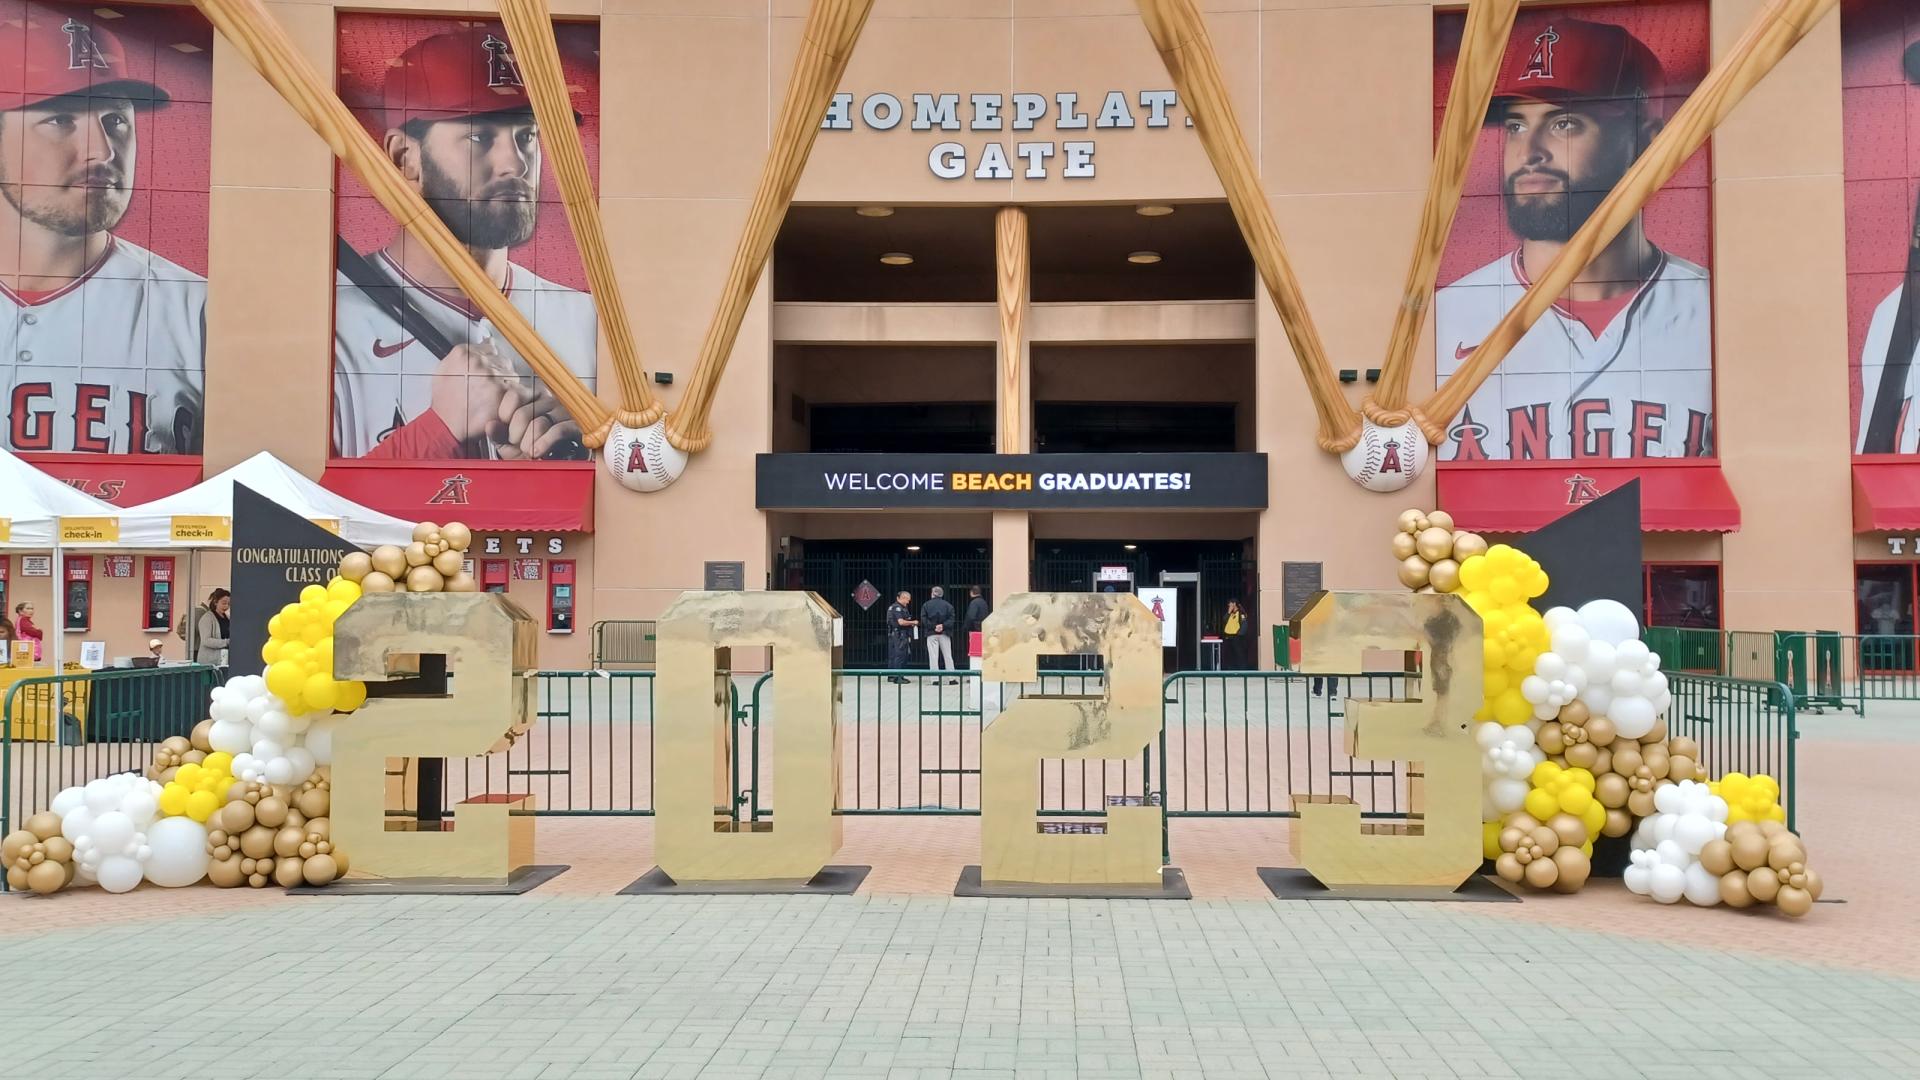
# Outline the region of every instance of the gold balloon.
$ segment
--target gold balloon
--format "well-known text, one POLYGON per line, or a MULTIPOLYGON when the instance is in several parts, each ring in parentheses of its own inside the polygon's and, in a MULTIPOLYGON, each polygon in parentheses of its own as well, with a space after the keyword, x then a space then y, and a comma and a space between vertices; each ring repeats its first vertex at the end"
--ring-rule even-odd
POLYGON ((1815 871, 1809 869, 1804 872, 1804 887, 1814 901, 1818 901, 1823 893, 1824 885, 1823 881, 1815 871))
POLYGON ((1781 912, 1790 916, 1797 917, 1803 916, 1810 912, 1814 901, 1808 891, 1790 886, 1783 886, 1778 890, 1775 900, 1777 906, 1781 912))
POLYGON ((1449 558, 1452 552, 1452 535, 1447 529, 1429 528, 1419 533, 1416 539, 1418 554, 1429 563, 1449 558))
MULTIPOLYGON (((1591 770, 1597 776, 1602 773, 1611 771, 1612 754, 1610 745, 1596 748, 1596 760, 1591 770)), ((1592 745, 1590 740, 1588 745, 1592 745)))
POLYGON ((1570 846, 1577 849, 1585 843, 1588 838, 1584 824, 1581 819, 1571 814, 1561 813, 1553 816, 1546 825, 1556 834, 1561 847, 1570 846))
POLYGON ((49 860, 61 862, 69 862, 73 859, 74 850, 72 844, 63 836, 55 836, 42 841, 46 855, 49 860))
POLYGON ((1451 533, 1454 529, 1454 520, 1451 515, 1443 511, 1436 510, 1428 513, 1426 517, 1430 528, 1438 528, 1451 533))
POLYGON ((1403 561, 1413 557, 1418 553, 1417 542, 1413 535, 1403 531, 1395 533, 1392 542, 1393 557, 1397 561, 1403 561))
POLYGON ((424 543, 417 540, 406 546, 403 555, 406 565, 410 567, 417 567, 425 565, 431 560, 426 552, 424 543))
POLYGON ((444 590, 445 580, 433 566, 415 566, 408 574, 406 579, 407 591, 416 593, 439 592, 444 590))
POLYGON ((274 854, 282 858, 296 856, 300 846, 304 841, 306 835, 300 827, 289 825, 278 830, 274 837, 273 846, 274 854))
POLYGON ((28 870, 16 865, 9 865, 6 870, 6 877, 9 889, 15 892, 20 892, 28 890, 28 870))
POLYGON ((1419 532, 1425 525, 1426 518, 1422 511, 1415 509, 1410 509, 1403 512, 1397 520, 1397 527, 1401 532, 1411 535, 1419 532))
POLYGON ((1670 755, 1677 757, 1685 757, 1697 761, 1700 756, 1698 743, 1694 739, 1682 736, 1668 739, 1668 748, 1670 755))
POLYGON ((1694 779, 1697 773, 1697 767, 1693 758, 1682 755, 1670 754, 1668 761, 1668 777, 1676 781, 1694 779))
POLYGON ((398 589, 394 578, 385 572, 375 570, 367 574, 361 583, 363 593, 391 593, 398 589))
POLYGON ((1668 778, 1671 759, 1663 744, 1656 743, 1644 746, 1642 753, 1642 762, 1655 780, 1668 778))
POLYGON ((1736 868, 1721 876, 1719 884, 1719 890, 1722 901, 1732 908, 1744 908, 1752 906, 1755 901, 1748 888, 1747 872, 1736 868))
POLYGON ((257 861, 271 856, 274 848, 275 831, 267 826, 257 824, 240 835, 241 849, 246 856, 257 861))
POLYGON ((1763 868, 1747 872, 1747 889, 1755 900, 1769 904, 1775 900, 1780 890, 1780 880, 1777 874, 1767 869, 1763 868))
POLYGON ((222 810, 220 816, 220 826, 227 834, 236 836, 253 827, 256 821, 255 805, 240 799, 228 803, 222 810))
POLYGON ((336 879, 345 876, 349 870, 349 860, 346 852, 334 848, 329 853, 336 864, 336 879))
POLYGON ((1469 532, 1458 532, 1453 535, 1453 554, 1455 559, 1463 562, 1469 558, 1487 553, 1491 545, 1480 535, 1469 532))
POLYGON ((1620 837, 1628 835, 1633 829, 1635 825, 1634 817, 1625 810, 1618 808, 1608 808, 1606 812, 1606 820, 1601 831, 1603 835, 1609 837, 1620 837))
POLYGON ((1558 719, 1563 726, 1584 728, 1591 718, 1590 710, 1583 702, 1574 701, 1562 706, 1558 719))
POLYGON ((464 552, 469 548, 472 538, 471 530, 464 523, 452 522, 441 527, 442 538, 448 545, 451 550, 464 552))
POLYGON ((51 861, 45 861, 28 870, 26 876, 26 885, 32 892, 43 895, 57 892, 67 884, 68 872, 62 863, 51 861))
POLYGON ((1760 832, 1771 841, 1772 837, 1788 831, 1783 823, 1771 819, 1767 819, 1754 823, 1760 832))
POLYGON ((1554 852, 1551 860, 1558 870, 1558 876, 1552 886, 1556 892, 1573 894, 1583 887, 1591 872, 1591 859, 1576 846, 1564 846, 1554 852))
POLYGON ((447 579, 444 591, 452 593, 471 593, 480 591, 480 586, 477 580, 463 570, 447 579))
POLYGON ((49 811, 42 811, 31 816, 23 823, 23 827, 38 839, 44 841, 61 836, 61 822, 58 816, 49 811))
POLYGON ((308 826, 312 825, 312 819, 323 818, 330 810, 330 796, 327 790, 315 788, 301 791, 295 798, 296 803, 301 812, 309 819, 308 826))
POLYGON ((196 724, 189 735, 189 742, 193 749, 204 752, 212 752, 209 735, 214 722, 210 719, 205 719, 196 724))
POLYGON ((1737 831, 1730 829, 1725 837, 1730 846, 1734 862, 1741 870, 1752 871, 1767 865, 1767 859, 1769 848, 1764 836, 1755 831, 1737 831))
POLYGON ((372 571, 374 566, 371 556, 362 551, 355 551, 348 554, 342 558, 338 572, 339 576, 355 583, 362 581, 368 573, 372 571))
MULTIPOLYGON (((395 578, 405 573, 408 565, 404 551, 399 547, 392 545, 381 545, 372 552, 370 557, 373 569, 369 574, 376 572, 391 578, 395 578)), ((362 583, 363 591, 367 588, 364 577, 362 583)))
POLYGON ((1459 563, 1452 559, 1442 559, 1432 565, 1428 574, 1430 583, 1438 592, 1449 593, 1457 591, 1460 586, 1459 563))
POLYGON ((1541 849, 1541 854, 1549 855, 1560 846, 1559 834, 1552 828, 1543 824, 1532 829, 1529 833, 1529 840, 1541 849))
POLYGON ((412 533, 411 539, 416 542, 424 542, 441 528, 438 524, 428 521, 423 521, 418 523, 412 533))
POLYGON ((1723 838, 1708 842, 1701 850, 1699 857, 1701 865, 1710 873, 1716 876, 1724 876, 1735 868, 1731 844, 1723 838))
POLYGON ((339 870, 334 859, 329 854, 316 854, 302 861, 302 873, 307 884, 315 886, 326 885, 339 876, 339 870))
POLYGON ((1524 841, 1526 833, 1519 828, 1509 825, 1499 833, 1498 843, 1503 852, 1513 852, 1524 841))
POLYGON ((1769 845, 1767 864, 1775 870, 1785 870, 1797 862, 1804 866, 1807 856, 1803 845, 1795 838, 1784 839, 1776 838, 1769 845))
POLYGON ((286 889, 304 884, 303 865, 302 860, 296 857, 284 857, 276 860, 273 876, 276 883, 286 889))
POLYGON ((1654 727, 1644 736, 1639 740, 1644 744, 1658 744, 1665 743, 1669 736, 1667 721, 1663 717, 1656 720, 1654 727))
POLYGON ((1429 582, 1429 563, 1416 555, 1402 561, 1398 573, 1398 577, 1401 583, 1412 590, 1426 586, 1429 582))
POLYGON ((1627 807, 1629 813, 1636 817, 1645 817, 1650 816, 1657 810, 1652 792, 1648 791, 1634 790, 1629 796, 1627 807))
POLYGON ((1542 858, 1531 861, 1526 865, 1524 873, 1526 883, 1534 888, 1543 889, 1553 886, 1558 878, 1558 865, 1553 858, 1542 858))
MULTIPOLYGON (((1536 734, 1536 742, 1544 752, 1551 756, 1563 754, 1566 746, 1562 724, 1558 721, 1546 721, 1536 734)), ((1564 715, 1565 708, 1561 711, 1564 715)))
POLYGON ((20 829, 6 835, 3 841, 0 841, 0 864, 11 866, 29 849, 35 844, 39 842, 39 838, 31 831, 26 829, 20 829))
POLYGON ((1631 745, 1625 745, 1615 749, 1612 755, 1612 772, 1625 777, 1630 777, 1636 773, 1643 763, 1642 753, 1631 745))
POLYGON ((1589 743, 1597 747, 1609 746, 1617 736, 1617 731, 1612 721, 1605 717, 1590 717, 1583 726, 1589 743))
POLYGON ((277 796, 269 796, 261 799, 254 807, 254 815, 258 824, 271 828, 277 829, 286 823, 286 819, 288 807, 286 802, 277 796))
POLYGON ((1583 742, 1567 746, 1564 753, 1567 764, 1571 766, 1591 770, 1597 761, 1599 751, 1589 743, 1583 742))
POLYGON ((434 557, 431 565, 444 577, 452 577, 462 572, 464 567, 464 560, 460 552, 445 551, 434 557))

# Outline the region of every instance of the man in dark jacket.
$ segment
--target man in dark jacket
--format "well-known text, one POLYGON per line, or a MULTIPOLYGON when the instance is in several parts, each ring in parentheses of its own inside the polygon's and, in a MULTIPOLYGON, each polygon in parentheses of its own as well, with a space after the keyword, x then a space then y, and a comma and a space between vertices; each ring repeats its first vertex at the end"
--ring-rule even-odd
MULTIPOLYGON (((956 617, 955 609, 944 597, 944 588, 935 585, 930 591, 930 598, 920 612, 920 623, 927 628, 927 649, 929 670, 954 671, 954 666, 951 639, 956 617)), ((949 683, 958 682, 956 678, 948 678, 949 683)))
POLYGON ((963 619, 963 636, 970 640, 973 633, 982 631, 984 622, 990 611, 989 605, 983 596, 982 587, 975 585, 969 588, 969 598, 963 619))
MULTIPOLYGON (((910 648, 918 623, 914 618, 910 605, 911 595, 908 590, 901 590, 897 593, 895 603, 889 606, 886 615, 888 654, 887 666, 895 672, 908 667, 910 648)), ((903 676, 889 675, 888 682, 903 683, 907 681, 903 676)))

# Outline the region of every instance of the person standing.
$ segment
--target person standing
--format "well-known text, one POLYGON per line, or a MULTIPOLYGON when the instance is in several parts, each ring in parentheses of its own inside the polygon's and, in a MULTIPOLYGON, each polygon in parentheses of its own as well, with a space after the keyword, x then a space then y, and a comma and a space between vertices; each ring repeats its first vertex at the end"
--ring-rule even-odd
POLYGON ((963 634, 970 643, 972 634, 983 631, 984 622, 990 611, 990 606, 984 598, 982 588, 978 585, 972 585, 969 590, 969 598, 963 619, 963 634))
POLYGON ((222 667, 222 655, 228 647, 230 639, 230 594, 227 589, 217 588, 211 592, 206 606, 198 612, 195 631, 196 648, 195 659, 197 663, 214 667, 222 667))
POLYGON ((1246 670, 1249 666, 1245 653, 1246 642, 1250 641, 1248 620, 1237 599, 1230 598, 1222 628, 1224 661, 1222 667, 1227 670, 1246 670))
MULTIPOLYGON (((897 593, 895 602, 888 607, 887 616, 888 668, 896 672, 908 668, 911 644, 919 623, 914 617, 910 606, 911 596, 910 591, 902 589, 897 593)), ((888 675, 888 682, 903 683, 907 681, 902 675, 888 675)))
POLYGON ((33 603, 21 602, 15 605, 17 635, 19 639, 31 641, 33 645, 33 661, 41 660, 42 652, 43 631, 35 625, 32 617, 35 609, 33 603))
MULTIPOLYGON (((955 608, 944 597, 944 587, 935 586, 930 589, 930 600, 921 608, 920 623, 928 627, 927 656, 929 670, 944 670, 951 672, 955 670, 951 642, 951 630, 956 617, 955 608)), ((949 683, 958 682, 956 677, 945 680, 949 683)))

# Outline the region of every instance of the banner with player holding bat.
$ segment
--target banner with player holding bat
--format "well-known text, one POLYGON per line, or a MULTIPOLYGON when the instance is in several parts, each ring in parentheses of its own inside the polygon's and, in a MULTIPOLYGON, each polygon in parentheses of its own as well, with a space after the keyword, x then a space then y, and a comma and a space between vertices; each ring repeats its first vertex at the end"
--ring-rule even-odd
POLYGON ((1857 454, 1912 454, 1920 451, 1920 419, 1913 408, 1920 355, 1920 147, 1910 134, 1920 130, 1920 23, 1911 4, 1900 0, 1851 0, 1843 6, 1842 39, 1844 137, 1847 163, 1846 192, 1849 351, 1857 454))

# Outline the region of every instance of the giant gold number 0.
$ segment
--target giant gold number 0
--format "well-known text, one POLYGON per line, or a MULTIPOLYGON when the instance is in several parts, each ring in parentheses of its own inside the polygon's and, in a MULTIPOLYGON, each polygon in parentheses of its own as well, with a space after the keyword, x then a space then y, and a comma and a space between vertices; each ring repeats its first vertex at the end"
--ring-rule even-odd
POLYGON ((457 806, 453 831, 404 831, 391 827, 386 817, 385 777, 388 759, 422 757, 463 758, 488 754, 511 732, 523 730, 533 716, 534 621, 503 596, 485 593, 390 593, 364 595, 341 615, 334 629, 335 678, 384 683, 411 665, 395 658, 444 655, 449 676, 445 695, 375 696, 342 721, 334 737, 332 820, 335 841, 352 856, 351 877, 442 878, 501 881, 532 860, 532 796, 482 797, 457 806))
POLYGON ((811 592, 687 592, 666 611, 656 626, 657 662, 655 717, 656 857, 660 868, 676 882, 744 880, 806 881, 820 871, 841 844, 840 819, 833 813, 837 793, 832 634, 836 611, 811 592), (776 672, 771 683, 775 744, 773 786, 779 801, 772 829, 720 819, 731 793, 722 757, 730 727, 729 663, 719 659, 729 647, 772 646, 776 672))
POLYGON ((1405 824, 1362 825, 1360 807, 1345 796, 1293 796, 1299 818, 1293 834, 1293 852, 1303 868, 1328 889, 1362 895, 1372 892, 1402 895, 1451 892, 1477 870, 1481 862, 1479 753, 1469 725, 1483 695, 1482 620, 1456 595, 1381 592, 1329 592, 1316 595, 1297 621, 1305 673, 1350 673, 1362 670, 1365 652, 1419 650, 1426 658, 1421 701, 1347 701, 1347 751, 1355 758, 1423 763, 1423 777, 1409 781, 1412 822, 1405 824))
POLYGON ((1011 596, 983 625, 983 678, 1005 682, 1034 682, 1038 656, 1099 654, 1105 662, 1106 684, 1103 696, 1024 696, 1012 703, 982 732, 982 882, 1161 884, 1161 807, 1108 807, 1105 834, 1045 835, 1038 833, 1039 763, 1045 759, 1096 760, 1133 758, 1156 740, 1161 729, 1161 624, 1136 595, 1113 593, 1028 593, 1011 596))

